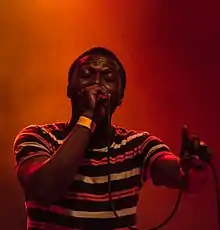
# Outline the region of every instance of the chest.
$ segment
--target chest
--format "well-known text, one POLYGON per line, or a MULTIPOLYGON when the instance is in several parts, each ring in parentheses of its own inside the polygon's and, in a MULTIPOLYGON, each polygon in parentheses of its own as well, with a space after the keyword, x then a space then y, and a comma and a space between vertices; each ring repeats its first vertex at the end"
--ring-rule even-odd
POLYGON ((132 151, 129 153, 125 153, 119 152, 108 156, 106 152, 88 152, 79 168, 78 172, 75 176, 71 188, 76 192, 85 192, 98 193, 102 194, 108 192, 109 184, 109 179, 111 183, 111 188, 113 192, 120 191, 127 189, 133 189, 139 187, 140 178, 140 174, 141 174, 139 165, 132 151))

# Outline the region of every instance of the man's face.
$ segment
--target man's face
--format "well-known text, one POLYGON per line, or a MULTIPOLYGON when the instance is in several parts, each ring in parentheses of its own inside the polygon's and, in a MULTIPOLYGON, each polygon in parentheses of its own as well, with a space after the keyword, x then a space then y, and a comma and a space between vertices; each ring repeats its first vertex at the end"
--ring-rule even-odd
POLYGON ((93 55, 86 56, 81 59, 79 63, 80 63, 76 69, 73 74, 72 79, 69 84, 70 84, 70 88, 72 92, 71 92, 73 101, 75 99, 74 95, 75 95, 83 89, 88 86, 95 84, 97 84, 106 89, 111 96, 111 107, 112 113, 117 106, 121 103, 119 102, 122 98, 121 70, 116 61, 109 57, 101 55, 95 54, 93 55))

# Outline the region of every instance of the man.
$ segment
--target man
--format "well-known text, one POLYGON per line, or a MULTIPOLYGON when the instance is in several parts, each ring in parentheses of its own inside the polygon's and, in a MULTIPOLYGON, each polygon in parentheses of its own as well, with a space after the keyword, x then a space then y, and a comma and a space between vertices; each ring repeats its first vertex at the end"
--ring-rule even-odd
MULTIPOLYGON (((126 229, 130 226, 136 227, 136 210, 140 190, 147 178, 152 178, 154 185, 161 185, 190 192, 194 192, 198 190, 203 181, 204 164, 196 157, 192 160, 181 159, 170 152, 169 148, 158 138, 146 132, 139 132, 111 125, 111 117, 116 108, 121 105, 126 83, 126 76, 124 68, 116 56, 110 51, 104 48, 96 47, 85 52, 74 62, 69 71, 67 94, 72 104, 72 116, 69 122, 29 126, 21 131, 14 142, 14 153, 16 158, 17 176, 24 190, 26 204, 29 230, 44 229, 56 230, 85 229, 126 229)), ((199 142, 195 140, 190 150, 194 151, 199 142)))

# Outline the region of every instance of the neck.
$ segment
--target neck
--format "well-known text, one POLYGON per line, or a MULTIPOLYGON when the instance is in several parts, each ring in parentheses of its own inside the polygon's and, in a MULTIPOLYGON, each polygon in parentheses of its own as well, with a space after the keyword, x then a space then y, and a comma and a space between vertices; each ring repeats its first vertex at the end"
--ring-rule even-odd
MULTIPOLYGON (((93 133, 89 146, 89 148, 102 148, 107 146, 109 141, 110 135, 112 131, 111 118, 110 116, 109 122, 107 117, 105 117, 98 123, 94 133, 93 133)), ((69 130, 72 130, 73 128, 76 124, 79 118, 79 115, 77 115, 74 113, 72 113, 72 116, 69 123, 69 130)))

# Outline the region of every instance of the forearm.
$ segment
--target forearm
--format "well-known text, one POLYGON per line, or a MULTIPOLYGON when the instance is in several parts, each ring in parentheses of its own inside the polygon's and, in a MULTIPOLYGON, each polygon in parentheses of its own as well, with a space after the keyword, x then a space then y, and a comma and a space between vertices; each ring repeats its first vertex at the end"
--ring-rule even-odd
POLYGON ((29 186, 28 186, 37 197, 48 202, 56 200, 67 191, 73 180, 83 159, 84 153, 89 142, 92 132, 87 128, 77 125, 76 125, 70 134, 54 155, 48 160, 40 164, 30 172, 29 177, 28 175, 29 186))
POLYGON ((168 155, 164 154, 154 161, 151 166, 151 170, 150 172, 152 180, 155 186, 156 185, 160 185, 175 189, 182 189, 182 190, 186 188, 186 179, 185 174, 182 169, 181 167, 180 158, 174 155, 168 155))
POLYGON ((206 176, 204 168, 205 168, 205 164, 196 157, 194 157, 187 159, 181 159, 173 155, 163 155, 157 159, 152 163, 151 170, 151 177, 155 185, 162 185, 170 188, 183 190, 188 193, 194 194, 201 190, 204 185, 206 181, 206 176))

